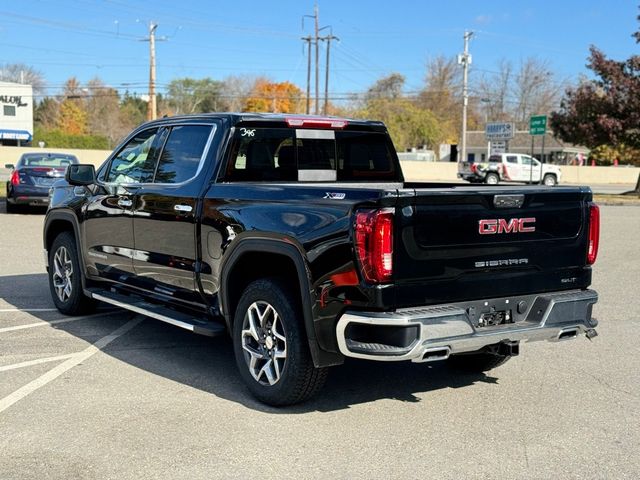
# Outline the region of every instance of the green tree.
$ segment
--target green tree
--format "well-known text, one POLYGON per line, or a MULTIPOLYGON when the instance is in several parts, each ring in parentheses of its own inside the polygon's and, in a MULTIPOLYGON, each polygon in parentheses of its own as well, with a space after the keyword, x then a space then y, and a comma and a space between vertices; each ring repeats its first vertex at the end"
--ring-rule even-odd
POLYGON ((207 77, 202 79, 185 78, 175 79, 171 81, 167 89, 167 99, 168 106, 172 109, 175 114, 184 114, 210 112, 218 110, 222 86, 222 83, 207 77))
POLYGON ((364 97, 364 103, 361 109, 355 113, 359 116, 383 121, 386 125, 397 149, 399 150, 426 145, 433 148, 444 139, 444 133, 437 118, 430 110, 420 107, 419 103, 402 95, 404 84, 404 76, 394 73, 378 80, 373 86, 369 88, 364 97))
POLYGON ((46 97, 37 103, 34 112, 34 121, 36 125, 46 130, 50 130, 56 128, 58 120, 60 103, 55 99, 50 97, 46 97))

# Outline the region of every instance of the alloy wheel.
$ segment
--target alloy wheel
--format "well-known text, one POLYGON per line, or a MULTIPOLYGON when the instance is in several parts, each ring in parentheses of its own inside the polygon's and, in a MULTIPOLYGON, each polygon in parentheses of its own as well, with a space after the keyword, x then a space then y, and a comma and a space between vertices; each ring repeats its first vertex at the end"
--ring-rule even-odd
POLYGON ((286 365, 287 353, 286 337, 283 323, 274 307, 265 301, 256 301, 250 305, 244 316, 241 335, 242 348, 245 360, 251 374, 256 381, 263 385, 271 386, 277 383, 281 378, 286 365))
POLYGON ((55 290, 57 296, 61 302, 66 302, 71 296, 73 289, 72 285, 73 275, 73 266, 70 255, 66 247, 60 245, 55 254, 53 260, 53 283, 55 290))

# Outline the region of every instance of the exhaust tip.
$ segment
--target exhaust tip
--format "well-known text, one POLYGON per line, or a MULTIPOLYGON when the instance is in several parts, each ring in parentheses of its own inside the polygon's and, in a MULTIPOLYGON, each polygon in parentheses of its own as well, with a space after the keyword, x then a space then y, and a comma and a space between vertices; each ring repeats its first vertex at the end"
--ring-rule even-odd
POLYGON ((561 330, 558 336, 558 340, 567 340, 571 339, 576 338, 578 333, 578 329, 577 328, 573 328, 571 329, 567 329, 561 330))
POLYGON ((421 359, 422 362, 440 361, 448 359, 451 353, 451 352, 449 347, 437 347, 431 348, 426 349, 421 359))

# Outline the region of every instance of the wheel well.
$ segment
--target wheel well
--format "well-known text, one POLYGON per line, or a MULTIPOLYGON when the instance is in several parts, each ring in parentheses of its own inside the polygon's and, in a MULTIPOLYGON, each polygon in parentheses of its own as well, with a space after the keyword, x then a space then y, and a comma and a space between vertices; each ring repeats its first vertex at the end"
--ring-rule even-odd
POLYGON ((223 307, 231 326, 234 317, 236 308, 243 292, 250 283, 260 278, 275 277, 284 282, 297 299, 301 302, 300 282, 294 261, 288 256, 276 253, 256 252, 246 252, 234 264, 227 277, 226 283, 227 295, 227 304, 223 307))
POLYGON ((66 220, 53 220, 49 225, 46 234, 46 249, 50 250, 52 244, 56 237, 61 233, 67 231, 74 233, 74 229, 72 223, 66 220))

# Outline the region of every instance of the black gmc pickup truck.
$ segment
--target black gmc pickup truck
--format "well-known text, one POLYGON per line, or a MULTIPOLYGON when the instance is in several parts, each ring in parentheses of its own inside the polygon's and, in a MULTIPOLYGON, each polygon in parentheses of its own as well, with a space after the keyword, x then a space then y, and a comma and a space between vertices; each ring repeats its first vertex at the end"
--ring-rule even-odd
POLYGON ((329 366, 341 364, 346 356, 379 361, 448 361, 456 368, 485 372, 518 354, 520 341, 571 339, 583 333, 590 338, 596 334, 591 312, 598 295, 588 288, 598 248, 599 212, 588 187, 478 186, 405 182, 390 137, 381 122, 300 116, 249 114, 210 114, 159 119, 138 127, 96 172, 92 165, 70 165, 63 180, 53 186, 44 226, 44 246, 52 297, 58 309, 69 316, 88 312, 100 300, 204 335, 231 335, 240 375, 256 398, 275 406, 304 401, 321 388, 329 366))

